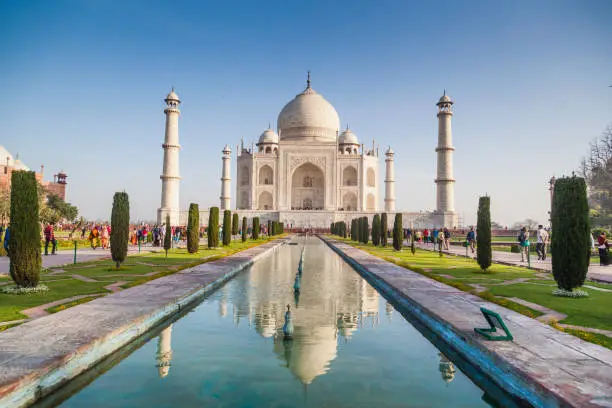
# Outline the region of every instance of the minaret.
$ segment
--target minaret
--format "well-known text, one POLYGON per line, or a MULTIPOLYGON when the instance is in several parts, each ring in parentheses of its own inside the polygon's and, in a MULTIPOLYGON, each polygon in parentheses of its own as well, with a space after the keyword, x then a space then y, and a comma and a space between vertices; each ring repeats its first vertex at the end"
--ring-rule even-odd
POLYGON ((395 212, 395 192, 394 165, 394 153, 390 146, 385 154, 386 158, 385 160, 386 164, 385 191, 385 212, 395 212))
POLYGON ((231 210, 230 203, 231 198, 230 194, 231 182, 231 163, 230 165, 231 157, 231 148, 228 143, 225 147, 222 152, 223 154, 222 158, 223 164, 221 181, 222 183, 221 189, 220 204, 220 210, 231 210))
POLYGON ((164 111, 166 117, 165 140, 163 146, 164 152, 163 173, 160 177, 162 181, 162 185, 161 208, 158 209, 158 224, 163 224, 166 220, 166 216, 170 215, 170 223, 175 226, 179 224, 179 149, 180 151, 178 128, 178 120, 180 113, 178 106, 181 103, 173 88, 164 100, 166 104, 164 111))
POLYGON ((172 356, 171 343, 172 325, 168 326, 168 327, 161 331, 158 341, 158 348, 156 357, 159 376, 160 378, 164 378, 168 375, 172 356))
POLYGON ((438 145, 436 149, 437 155, 437 177, 435 181, 437 185, 436 209, 436 213, 442 215, 441 226, 456 227, 457 221, 454 204, 454 185, 455 181, 453 173, 453 154, 451 122, 453 113, 452 106, 454 103, 448 95, 444 94, 437 103, 438 109, 437 115, 438 119, 438 145))

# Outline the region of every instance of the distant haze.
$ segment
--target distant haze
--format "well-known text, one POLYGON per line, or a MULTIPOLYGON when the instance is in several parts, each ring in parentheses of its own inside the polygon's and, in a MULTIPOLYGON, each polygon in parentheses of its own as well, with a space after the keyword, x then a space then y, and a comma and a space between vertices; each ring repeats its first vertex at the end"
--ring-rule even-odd
POLYGON ((373 2, 267 2, 163 2, 133 1, 81 2, 61 1, 47 2, 4 2, 0 7, 1 63, 0 144, 34 170, 44 164, 47 178, 62 169, 68 174, 67 198, 88 218, 109 218, 113 192, 125 190, 130 194, 132 219, 155 219, 160 199, 164 128, 163 99, 173 85, 182 99, 180 124, 181 162, 181 207, 186 210, 191 201, 206 207, 219 204, 222 147, 229 142, 233 150, 243 136, 246 142, 256 141, 269 122, 275 126, 277 115, 285 104, 304 89, 307 69, 311 69, 313 87, 336 107, 344 127, 347 122, 363 144, 371 145, 373 137, 382 148, 391 145, 396 153, 397 207, 409 211, 430 210, 435 207, 435 184, 437 124, 435 103, 445 90, 456 101, 453 128, 457 210, 467 224, 474 223, 479 194, 491 195, 493 219, 507 226, 526 217, 545 222, 549 205, 548 181, 551 176, 567 175, 577 168, 590 143, 612 120, 612 1, 415 2, 387 1, 373 2))

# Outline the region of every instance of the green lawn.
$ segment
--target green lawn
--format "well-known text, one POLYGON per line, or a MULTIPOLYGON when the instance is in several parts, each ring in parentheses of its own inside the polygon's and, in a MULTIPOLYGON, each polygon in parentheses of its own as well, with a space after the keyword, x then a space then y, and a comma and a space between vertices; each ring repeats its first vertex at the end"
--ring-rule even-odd
MULTIPOLYGON (((59 272, 53 269, 45 270, 41 276, 41 282, 51 289, 47 292, 29 295, 14 295, 0 294, 0 322, 22 319, 27 317, 20 311, 30 308, 79 295, 107 294, 111 292, 103 287, 118 282, 126 282, 121 288, 135 286, 159 277, 174 273, 180 270, 203 263, 212 261, 269 241, 267 237, 255 241, 249 240, 243 243, 239 240, 234 241, 227 247, 222 247, 211 249, 201 246, 199 252, 195 254, 190 254, 184 249, 173 249, 169 251, 167 258, 163 250, 130 255, 118 271, 112 260, 101 260, 82 263, 62 267, 63 272, 59 272), (82 277, 95 280, 95 282, 85 282, 70 275, 78 275, 82 277)), ((48 312, 53 313, 97 298, 93 296, 50 308, 48 312)))
MULTIPOLYGON (((551 275, 544 277, 537 276, 538 272, 525 268, 494 264, 486 274, 481 271, 475 260, 452 256, 441 256, 436 252, 418 250, 414 256, 408 248, 398 252, 390 246, 385 248, 375 247, 371 244, 365 245, 334 237, 393 263, 458 288, 475 294, 487 300, 495 302, 532 318, 542 314, 506 299, 514 297, 541 305, 569 316, 558 323, 602 329, 612 330, 612 292, 599 291, 588 288, 581 288, 590 294, 588 298, 571 299, 552 295, 552 291, 557 287, 551 275), (501 286, 495 284, 523 277, 527 281, 501 286), (472 284, 477 284, 486 288, 485 292, 477 293, 472 284)), ((602 337, 572 330, 572 333, 586 340, 612 348, 612 341, 600 341, 602 337)), ((612 290, 612 285, 600 284, 589 282, 585 285, 612 290)))

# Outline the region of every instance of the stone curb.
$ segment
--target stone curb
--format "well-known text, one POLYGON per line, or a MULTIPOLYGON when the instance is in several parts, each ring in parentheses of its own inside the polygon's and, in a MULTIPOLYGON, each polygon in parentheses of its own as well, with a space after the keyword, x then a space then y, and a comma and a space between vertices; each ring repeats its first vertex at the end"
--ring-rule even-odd
MULTIPOLYGON (((473 367, 477 368, 476 376, 496 385, 517 400, 519 406, 550 407, 612 407, 612 386, 596 395, 588 393, 594 391, 581 388, 580 378, 569 380, 565 377, 569 374, 558 369, 559 383, 551 378, 534 376, 528 367, 522 365, 520 359, 508 360, 508 351, 514 349, 519 353, 521 348, 509 342, 485 342, 476 338, 474 334, 455 326, 440 315, 362 265, 345 252, 340 246, 345 246, 377 260, 380 264, 400 268, 394 264, 343 243, 321 236, 324 242, 376 288, 385 297, 398 304, 402 313, 410 321, 430 332, 447 348, 473 367)), ((568 336, 568 343, 579 343, 567 347, 578 351, 582 348, 591 348, 597 357, 591 357, 593 364, 597 365, 597 373, 593 372, 597 379, 603 375, 604 382, 610 384, 611 380, 605 373, 612 373, 611 366, 603 361, 611 361, 612 353, 607 349, 588 343, 558 331, 559 336, 568 336)), ((516 315, 517 320, 525 317, 502 307, 479 299, 478 303, 507 317, 516 315)), ((473 296, 418 274, 423 279, 431 282, 433 286, 457 292, 451 296, 458 298, 473 296)), ((528 319, 547 328, 553 329, 532 319, 528 319)), ((417 274, 408 269, 402 268, 409 274, 417 274)), ((554 366, 554 360, 547 363, 554 366)))
POLYGON ((135 315, 123 321, 97 322, 102 328, 102 333, 53 333, 64 343, 68 337, 73 338, 73 344, 63 344, 56 350, 49 346, 39 347, 36 351, 45 355, 26 356, 19 352, 22 339, 42 343, 46 341, 52 343, 54 339, 42 338, 46 334, 38 332, 36 324, 41 324, 44 330, 50 330, 42 324, 46 319, 52 319, 58 315, 54 314, 25 323, 15 329, 0 333, 0 379, 0 408, 7 407, 15 408, 28 406, 50 394, 71 380, 164 321, 192 306, 205 295, 209 294, 259 259, 267 256, 287 242, 287 238, 281 238, 237 253, 228 257, 196 266, 104 297, 69 309, 65 311, 76 315, 87 308, 88 312, 93 308, 105 309, 115 304, 128 304, 135 315), (166 281, 170 284, 178 282, 189 288, 181 293, 160 295, 156 305, 148 307, 138 304, 138 298, 129 298, 129 292, 138 293, 144 291, 148 285, 153 292, 166 281), (163 295, 167 296, 169 301, 165 303, 163 295))

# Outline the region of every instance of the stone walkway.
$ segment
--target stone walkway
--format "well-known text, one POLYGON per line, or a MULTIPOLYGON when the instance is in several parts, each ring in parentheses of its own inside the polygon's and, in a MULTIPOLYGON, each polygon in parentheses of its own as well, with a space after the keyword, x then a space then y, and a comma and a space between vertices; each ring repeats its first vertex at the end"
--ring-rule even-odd
POLYGON ((481 370, 504 389, 536 406, 612 407, 612 351, 557 330, 548 325, 444 284, 381 259, 344 243, 329 240, 344 257, 363 274, 372 278, 374 284, 385 296, 393 299, 417 321, 435 333, 452 349, 481 370), (480 311, 481 306, 499 313, 514 336, 514 341, 488 341, 474 332, 474 327, 487 327, 486 321, 480 311))
MULTIPOLYGON (((589 268, 587 277, 592 280, 607 283, 612 283, 612 265, 608 266, 601 266, 597 264, 591 264, 589 268)), ((493 251, 492 253, 494 262, 525 267, 529 267, 526 261, 521 262, 520 254, 501 251, 493 251)), ((531 268, 539 270, 543 270, 548 272, 552 272, 552 265, 550 259, 542 261, 537 259, 537 257, 533 257, 531 260, 531 268)), ((456 245, 451 245, 449 250, 443 252, 465 257, 466 255, 465 247, 456 245)), ((433 250, 432 244, 415 243, 418 248, 429 250, 433 250)), ((468 251, 468 257, 474 258, 475 256, 468 251)))
POLYGON ((23 407, 31 404, 91 367, 162 321, 184 309, 248 266, 257 259, 266 255, 284 243, 286 239, 278 239, 240 252, 224 258, 206 263, 117 292, 66 310, 30 321, 0 333, 0 407, 23 407))

